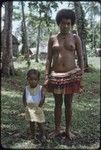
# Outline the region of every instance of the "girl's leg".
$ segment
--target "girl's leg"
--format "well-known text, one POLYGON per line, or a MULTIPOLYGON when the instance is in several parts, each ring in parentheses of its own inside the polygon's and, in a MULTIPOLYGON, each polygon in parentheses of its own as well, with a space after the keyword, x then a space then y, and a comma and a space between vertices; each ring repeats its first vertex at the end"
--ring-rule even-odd
POLYGON ((56 134, 60 133, 60 131, 61 125, 60 127, 61 122, 62 108, 63 101, 62 96, 62 94, 54 94, 55 102, 54 116, 55 122, 55 132, 56 134))
POLYGON ((65 112, 66 126, 66 137, 70 139, 72 139, 73 134, 71 134, 70 129, 72 117, 72 104, 73 94, 67 94, 65 95, 64 96, 64 100, 65 108, 65 112))
POLYGON ((31 122, 30 120, 30 129, 32 137, 33 139, 35 136, 35 122, 31 122))

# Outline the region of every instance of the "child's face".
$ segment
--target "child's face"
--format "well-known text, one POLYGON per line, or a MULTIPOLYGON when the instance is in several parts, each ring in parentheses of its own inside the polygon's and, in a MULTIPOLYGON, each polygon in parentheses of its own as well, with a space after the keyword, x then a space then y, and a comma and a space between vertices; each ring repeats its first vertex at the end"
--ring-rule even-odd
POLYGON ((35 88, 37 85, 39 81, 38 75, 34 74, 31 74, 27 79, 29 84, 31 88, 35 88))

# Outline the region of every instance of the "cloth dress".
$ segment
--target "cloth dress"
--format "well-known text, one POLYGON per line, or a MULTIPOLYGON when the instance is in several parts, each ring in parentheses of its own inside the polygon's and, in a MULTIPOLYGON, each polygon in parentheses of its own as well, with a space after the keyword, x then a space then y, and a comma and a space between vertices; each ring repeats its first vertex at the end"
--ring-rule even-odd
POLYGON ((26 95, 26 99, 27 105, 25 109, 25 117, 27 121, 36 122, 40 123, 45 122, 45 118, 44 114, 43 109, 42 107, 39 107, 39 104, 43 97, 42 92, 42 87, 41 85, 37 85, 37 87, 33 88, 33 89, 28 86, 25 87, 26 95))

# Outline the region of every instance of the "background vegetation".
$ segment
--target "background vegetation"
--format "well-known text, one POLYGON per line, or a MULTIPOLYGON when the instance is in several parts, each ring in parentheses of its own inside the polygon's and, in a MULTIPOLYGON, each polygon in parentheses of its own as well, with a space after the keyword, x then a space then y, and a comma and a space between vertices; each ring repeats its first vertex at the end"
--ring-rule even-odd
POLYGON ((53 17, 54 13, 56 16, 56 12, 62 8, 72 9, 75 13, 76 17, 76 23, 72 30, 77 32, 75 33, 80 36, 82 42, 82 46, 84 55, 84 59, 85 71, 89 71, 88 60, 88 56, 93 56, 100 55, 100 54, 97 50, 98 48, 101 49, 100 40, 100 15, 101 11, 100 7, 100 3, 92 1, 93 2, 79 2, 81 1, 76 2, 70 1, 72 2, 52 1, 47 1, 49 2, 43 1, 33 1, 35 2, 29 1, 27 2, 21 1, 17 2, 6 2, 2 4, 2 11, 6 12, 2 16, 2 27, 4 34, 3 38, 2 39, 2 71, 4 75, 10 75, 15 73, 14 68, 14 64, 12 60, 13 56, 12 43, 12 31, 14 31, 15 36, 17 36, 20 46, 19 44, 20 49, 18 51, 18 57, 20 54, 24 56, 28 63, 29 66, 30 64, 30 57, 29 59, 30 52, 30 48, 35 48, 35 57, 34 57, 36 62, 39 62, 39 53, 43 51, 47 54, 47 45, 49 37, 53 34, 57 34, 59 31, 55 21, 55 17, 53 17), (14 26, 17 22, 19 23, 18 28, 14 30, 14 26), (43 43, 44 47, 42 47, 42 43, 43 43))
MULTIPOLYGON (((100 135, 100 59, 99 55, 96 50, 97 48, 101 48, 100 41, 100 21, 101 7, 100 3, 92 1, 90 2, 79 2, 70 1, 72 2, 42 1, 30 1, 26 2, 22 1, 17 2, 8 2, 2 3, 2 13, 4 10, 4 14, 2 14, 2 30, 4 33, 4 37, 2 38, 1 67, 2 76, 1 81, 1 143, 3 147, 8 148, 19 148, 28 149, 33 148, 68 149, 72 148, 79 149, 95 149, 99 147, 100 139, 99 141, 100 135), (71 142, 66 143, 61 139, 56 139, 47 141, 47 145, 43 145, 45 146, 35 144, 30 138, 29 124, 26 121, 24 117, 24 108, 22 104, 22 95, 24 87, 26 83, 26 72, 31 68, 36 68, 40 70, 41 76, 40 83, 43 84, 45 75, 45 64, 46 60, 42 61, 39 57, 39 53, 44 49, 40 46, 43 42, 46 46, 50 35, 58 33, 58 28, 55 22, 55 17, 52 15, 62 8, 62 6, 66 8, 70 8, 74 10, 76 15, 76 23, 73 29, 78 33, 82 41, 82 43, 84 54, 85 67, 84 84, 84 89, 83 93, 74 95, 73 104, 73 110, 72 129, 75 133, 77 138, 71 142), (17 37, 20 44, 17 57, 13 57, 12 40, 12 33, 17 37), (31 48, 35 48, 35 57, 32 59, 30 59, 29 50, 31 48), (18 28, 14 29, 16 22, 19 22, 18 28)), ((44 107, 46 118, 45 128, 48 135, 54 128, 54 120, 53 116, 54 106, 54 100, 52 94, 46 92, 46 99, 44 107)), ((65 126, 65 117, 63 112, 62 120, 62 125, 65 126)), ((64 113, 64 105, 63 107, 63 111, 64 113)), ((47 46, 44 47, 47 49, 47 46)))

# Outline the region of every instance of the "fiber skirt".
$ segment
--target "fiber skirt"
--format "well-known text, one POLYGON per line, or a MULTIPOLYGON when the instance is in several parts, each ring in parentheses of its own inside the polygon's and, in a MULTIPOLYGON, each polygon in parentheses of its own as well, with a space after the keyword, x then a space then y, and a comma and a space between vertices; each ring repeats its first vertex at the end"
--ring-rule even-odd
POLYGON ((46 86, 47 91, 50 92, 57 94, 71 94, 80 92, 81 88, 81 85, 82 73, 80 68, 76 68, 72 70, 64 73, 57 73, 53 71, 51 73, 49 77, 49 80, 47 85, 46 86))
POLYGON ((29 105, 28 103, 25 109, 25 118, 27 121, 36 122, 40 123, 45 122, 45 118, 44 113, 42 107, 40 107, 36 104, 30 103, 29 105))

